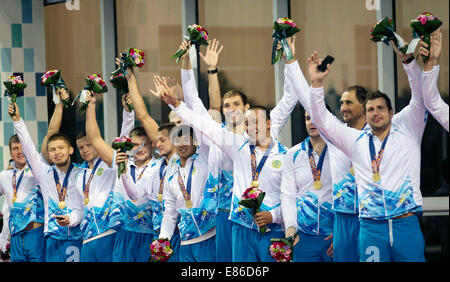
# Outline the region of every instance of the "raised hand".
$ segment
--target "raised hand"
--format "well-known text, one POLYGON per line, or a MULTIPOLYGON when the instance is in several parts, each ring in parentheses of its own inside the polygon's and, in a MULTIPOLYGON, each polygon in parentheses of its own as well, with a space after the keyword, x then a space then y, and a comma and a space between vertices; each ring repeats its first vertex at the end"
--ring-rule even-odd
POLYGON ((11 118, 14 122, 20 121, 21 119, 20 112, 18 107, 16 103, 10 103, 8 107, 8 112, 11 118), (14 111, 15 108, 15 113, 14 111))
MULTIPOLYGON (((128 68, 127 66, 126 72, 127 70, 127 74, 124 76, 128 79, 132 77, 133 75, 134 77, 134 72, 133 68, 129 66, 128 68)), ((120 53, 119 55, 116 59, 115 62, 117 67, 120 67, 121 65, 121 56, 122 56, 120 53)))
POLYGON ((156 82, 158 83, 158 87, 160 87, 161 88, 160 97, 164 102, 175 107, 177 107, 180 105, 180 101, 176 96, 174 92, 171 87, 167 84, 167 82, 160 77, 159 76, 155 76, 155 85, 156 87, 156 82))
POLYGON ((59 95, 60 100, 68 100, 69 98, 69 94, 67 90, 63 88, 60 88, 56 90, 57 95, 59 95))
POLYGON ((439 27, 436 31, 431 34, 430 39, 430 61, 433 61, 433 65, 438 65, 439 63, 439 58, 441 53, 442 47, 442 34, 439 27))
POLYGON ((331 66, 329 63, 327 66, 327 70, 324 72, 319 71, 317 68, 321 63, 322 61, 323 60, 318 57, 318 54, 316 50, 312 55, 308 57, 309 73, 311 80, 311 86, 317 88, 322 86, 322 82, 326 77, 330 71, 331 70, 331 66))
MULTIPOLYGON (((400 51, 397 47, 394 41, 392 40, 390 40, 391 46, 393 47, 394 51, 400 59, 404 62, 406 62, 409 58, 413 56, 413 54, 405 54, 400 51)), ((407 46, 408 46, 407 42, 406 45, 407 46)))
POLYGON ((122 105, 127 112, 130 112, 128 105, 131 105, 132 104, 132 100, 130 95, 128 94, 130 93, 125 93, 127 94, 122 95, 122 105))
POLYGON ((205 55, 204 55, 200 53, 200 56, 205 64, 206 64, 208 70, 212 70, 216 69, 218 61, 219 56, 222 51, 224 46, 222 44, 219 49, 219 43, 220 42, 215 39, 211 40, 213 41, 210 40, 207 47, 205 55))
POLYGON ((161 98, 161 95, 164 89, 164 88, 160 81, 163 79, 157 75, 155 75, 153 79, 154 84, 156 89, 156 91, 154 91, 150 89, 149 90, 150 93, 159 99, 161 98))
POLYGON ((187 40, 183 40, 180 45, 179 48, 179 50, 186 50, 186 51, 180 59, 181 60, 181 64, 183 69, 191 69, 191 67, 189 53, 188 49, 191 47, 191 42, 187 40))

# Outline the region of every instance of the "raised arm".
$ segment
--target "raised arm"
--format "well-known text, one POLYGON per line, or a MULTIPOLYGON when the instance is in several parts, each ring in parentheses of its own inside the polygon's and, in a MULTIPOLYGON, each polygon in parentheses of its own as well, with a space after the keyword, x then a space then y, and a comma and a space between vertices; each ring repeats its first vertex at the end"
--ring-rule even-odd
POLYGON ((131 98, 129 94, 127 93, 122 96, 123 114, 122 124, 121 129, 120 136, 128 136, 135 126, 135 119, 134 110, 129 111, 127 104, 132 104, 131 98))
POLYGON ((430 41, 430 51, 428 52, 426 44, 421 50, 427 55, 429 55, 429 59, 427 63, 424 67, 424 71, 422 75, 422 90, 425 107, 442 126, 449 132, 449 105, 442 99, 438 89, 437 84, 440 69, 439 64, 439 59, 442 47, 442 35, 439 29, 431 34, 430 41))
POLYGON ((220 114, 221 106, 221 99, 220 86, 218 78, 217 68, 218 60, 219 56, 223 49, 223 45, 219 47, 219 41, 215 39, 209 42, 205 55, 200 53, 200 56, 205 64, 207 68, 208 74, 208 90, 210 102, 210 106, 209 109, 218 111, 220 114), (208 73, 212 71, 214 73, 208 73))
POLYGON ((314 124, 325 137, 348 156, 351 157, 352 146, 356 140, 362 133, 361 131, 348 127, 339 120, 331 113, 327 110, 324 96, 323 81, 331 70, 330 64, 328 65, 327 70, 324 72, 317 70, 317 66, 322 62, 318 57, 317 52, 314 52, 314 54, 308 58, 309 72, 311 79, 311 87, 309 99, 310 99, 310 109, 306 111, 309 113, 314 124))
POLYGON ((161 99, 168 104, 170 108, 174 110, 177 115, 185 122, 195 130, 199 132, 224 150, 225 153, 231 158, 233 158, 237 152, 239 148, 245 141, 245 137, 229 132, 227 129, 223 128, 211 118, 206 118, 203 116, 197 114, 187 107, 186 104, 176 99, 169 89, 167 89, 161 94, 161 99))
MULTIPOLYGON (((48 127, 47 133, 42 142, 41 149, 41 153, 47 163, 51 163, 48 156, 47 145, 48 138, 49 138, 53 135, 59 132, 61 127, 63 114, 64 106, 62 102, 58 102, 60 103, 55 104, 55 108, 48 127)), ((64 99, 69 99, 69 95, 66 89, 62 88, 61 88, 57 90, 56 91, 57 96, 58 94, 59 101, 66 100, 64 99)))
POLYGON ((126 77, 127 77, 128 84, 129 88, 129 92, 136 115, 138 119, 141 123, 145 130, 149 139, 152 143, 153 147, 157 142, 156 137, 159 126, 153 118, 149 114, 146 107, 144 100, 141 95, 138 88, 137 81, 132 68, 128 68, 126 77))
POLYGON ((107 143, 105 141, 102 137, 98 125, 96 117, 96 102, 95 93, 91 91, 91 95, 87 95, 87 101, 89 101, 86 111, 86 134, 88 139, 94 147, 98 154, 101 159, 110 167, 112 167, 112 163, 114 158, 114 151, 112 147, 107 143))
POLYGON ((15 104, 13 105, 10 103, 8 110, 10 116, 14 122, 14 126, 22 147, 23 152, 29 164, 31 171, 36 179, 39 179, 42 172, 42 167, 46 164, 42 164, 40 155, 36 148, 23 120, 20 115, 19 107, 15 104), (13 116, 14 106, 17 109, 13 116))

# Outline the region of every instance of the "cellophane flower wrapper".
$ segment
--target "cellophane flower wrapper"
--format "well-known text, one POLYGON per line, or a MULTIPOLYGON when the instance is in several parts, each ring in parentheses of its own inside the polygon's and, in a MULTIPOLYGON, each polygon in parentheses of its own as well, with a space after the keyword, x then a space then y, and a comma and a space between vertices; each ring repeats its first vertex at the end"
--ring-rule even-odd
MULTIPOLYGON (((16 103, 17 97, 19 97, 23 96, 23 91, 27 86, 28 85, 24 82, 20 76, 9 76, 7 80, 3 82, 4 85, 6 89, 5 88, 4 96, 9 97, 11 101, 12 104, 16 103)), ((15 114, 16 110, 15 106, 14 109, 13 114, 15 114)))
MULTIPOLYGON (((120 150, 120 152, 126 152, 132 149, 134 146, 130 139, 125 136, 121 136, 114 139, 112 143, 112 148, 115 150, 120 150)), ((123 162, 118 165, 118 178, 125 170, 125 163, 123 162)))
POLYGON ((174 253, 173 248, 170 243, 171 242, 167 239, 154 239, 151 244, 150 247, 151 254, 150 261, 155 262, 164 262, 170 259, 170 258, 174 253))
MULTIPOLYGON (((423 36, 422 40, 426 43, 428 44, 428 51, 430 47, 430 35, 435 31, 442 25, 442 21, 430 13, 428 12, 423 12, 416 18, 412 20, 411 21, 410 25, 415 33, 419 35, 419 36, 423 36)), ((423 56, 423 61, 425 64, 428 60, 430 56, 423 56)))
POLYGON ((280 18, 275 21, 273 27, 274 31, 272 36, 274 40, 272 51, 271 64, 276 64, 281 58, 284 52, 287 60, 293 59, 292 51, 287 43, 286 38, 290 37, 300 31, 300 29, 291 18, 280 18), (277 50, 277 45, 279 41, 281 43, 282 49, 277 50))
MULTIPOLYGON (((243 194, 241 199, 239 202, 239 204, 245 207, 250 209, 253 216, 257 213, 260 212, 260 207, 262 203, 265 196, 265 192, 264 192, 258 188, 254 187, 249 187, 251 188, 246 189, 243 194)), ((259 230, 261 234, 265 233, 267 229, 266 226, 262 226, 264 227, 258 227, 259 230)))
MULTIPOLYGON (((67 87, 64 81, 61 76, 61 72, 60 71, 55 69, 56 70, 49 70, 42 75, 41 78, 41 85, 44 86, 48 86, 52 88, 55 92, 58 89, 66 89, 67 91, 67 87)), ((67 99, 65 99, 61 101, 63 103, 65 108, 66 108, 70 105, 70 101, 67 99)))
POLYGON ((391 39, 395 43, 397 47, 402 53, 406 54, 408 47, 404 42, 404 41, 399 35, 395 33, 395 23, 391 18, 385 17, 373 25, 370 34, 370 39, 374 42, 382 42, 389 46, 391 39))
MULTIPOLYGON (((193 25, 189 25, 187 29, 189 36, 188 40, 190 41, 191 45, 194 45, 198 47, 198 46, 203 45, 207 46, 208 44, 208 40, 209 36, 207 30, 203 27, 199 25, 195 24, 193 25)), ((180 59, 187 51, 188 50, 184 50, 178 49, 176 53, 171 57, 175 59, 176 59, 176 63, 178 63, 180 59)))
POLYGON ((127 52, 125 52, 121 53, 120 62, 120 66, 110 75, 115 75, 119 73, 123 73, 123 75, 127 75, 127 68, 131 68, 136 67, 140 68, 144 66, 145 64, 145 54, 142 50, 135 48, 129 48, 127 52))
POLYGON ((269 247, 269 252, 272 258, 276 260, 278 262, 289 262, 292 260, 293 256, 293 238, 273 238, 269 241, 271 241, 271 245, 269 247))
MULTIPOLYGON (((129 91, 128 83, 127 79, 125 75, 121 70, 121 68, 118 69, 112 73, 111 72, 110 82, 113 87, 123 92, 124 93, 128 93, 129 91)), ((133 110, 133 105, 128 103, 126 104, 129 110, 129 111, 133 110)))
MULTIPOLYGON (((100 74, 93 74, 86 77, 85 78, 85 79, 87 86, 83 88, 83 90, 92 91, 96 93, 104 93, 108 91, 108 89, 106 83, 100 74)), ((82 102, 82 104, 80 108, 80 114, 85 114, 89 101, 85 101, 87 102, 82 102)), ((83 92, 82 90, 75 99, 74 102, 80 97, 83 92)))

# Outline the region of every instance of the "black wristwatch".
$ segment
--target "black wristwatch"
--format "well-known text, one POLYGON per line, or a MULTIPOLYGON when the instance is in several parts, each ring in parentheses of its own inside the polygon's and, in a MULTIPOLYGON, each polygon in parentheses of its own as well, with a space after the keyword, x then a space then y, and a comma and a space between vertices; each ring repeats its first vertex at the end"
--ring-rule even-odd
POLYGON ((219 71, 218 70, 216 67, 214 70, 207 70, 207 73, 210 74, 215 74, 219 71))
POLYGON ((409 57, 405 62, 404 60, 404 64, 408 64, 412 62, 414 60, 414 56, 409 57))

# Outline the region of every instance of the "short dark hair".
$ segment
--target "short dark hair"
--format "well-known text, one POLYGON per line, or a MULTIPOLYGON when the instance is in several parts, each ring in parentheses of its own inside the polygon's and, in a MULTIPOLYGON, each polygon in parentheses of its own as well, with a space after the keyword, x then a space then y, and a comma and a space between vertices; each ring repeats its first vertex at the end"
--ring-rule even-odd
POLYGON ((366 111, 366 107, 367 101, 372 100, 374 100, 380 98, 384 99, 386 103, 387 107, 389 111, 393 110, 390 98, 385 94, 377 90, 377 91, 372 92, 368 95, 366 100, 364 104, 364 108, 366 111))
POLYGON ((72 146, 70 138, 65 134, 60 132, 55 134, 54 134, 48 138, 47 144, 47 148, 51 141, 52 142, 58 140, 62 140, 66 142, 69 146, 72 146))
POLYGON ((195 132, 194 132, 193 128, 185 124, 180 124, 173 127, 170 133, 170 138, 172 143, 174 143, 174 138, 183 136, 183 133, 188 132, 189 132, 190 138, 191 136, 193 140, 196 140, 195 132))
POLYGON ((14 143, 20 143, 20 141, 17 134, 15 134, 11 136, 8 143, 9 147, 10 151, 11 149, 11 145, 14 143))
POLYGON ((169 134, 176 125, 175 123, 167 123, 163 124, 158 128, 158 132, 162 132, 163 130, 167 130, 169 134))
POLYGON ((246 105, 248 103, 248 99, 246 95, 242 92, 238 90, 234 89, 225 93, 222 99, 222 104, 225 99, 236 96, 240 96, 241 99, 244 105, 246 105))
POLYGON ((248 111, 253 110, 260 110, 265 112, 266 117, 266 121, 267 121, 271 119, 270 116, 270 110, 267 108, 263 106, 259 105, 254 105, 256 106, 251 106, 248 110, 248 111))
POLYGON ((139 126, 137 127, 136 127, 132 130, 131 131, 129 135, 130 135, 130 137, 136 136, 143 137, 148 137, 146 132, 144 128, 145 127, 139 126))
POLYGON ((355 91, 355 96, 359 103, 364 104, 366 100, 368 95, 368 91, 363 87, 358 85, 348 86, 347 89, 343 92, 348 92, 355 91))
POLYGON ((86 132, 87 131, 83 130, 77 134, 76 139, 76 140, 80 139, 84 137, 86 137, 86 132))

